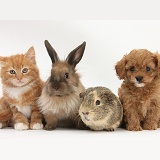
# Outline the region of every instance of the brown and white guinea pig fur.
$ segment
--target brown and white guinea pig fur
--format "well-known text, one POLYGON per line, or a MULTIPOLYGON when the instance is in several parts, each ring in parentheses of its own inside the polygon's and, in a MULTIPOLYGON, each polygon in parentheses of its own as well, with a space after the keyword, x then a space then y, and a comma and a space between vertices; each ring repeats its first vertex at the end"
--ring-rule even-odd
POLYGON ((79 110, 79 115, 80 115, 82 120, 90 129, 95 130, 99 130, 114 131, 121 123, 123 115, 123 108, 118 97, 107 88, 103 87, 96 87, 92 88, 88 88, 85 92, 80 93, 80 96, 83 100, 79 110))
POLYGON ((79 129, 83 129, 87 127, 85 125, 81 120, 79 115, 78 112, 81 102, 79 95, 85 89, 80 80, 80 78, 78 74, 75 69, 76 66, 80 61, 83 55, 85 49, 86 43, 87 42, 84 42, 68 54, 67 58, 63 61, 59 59, 58 55, 51 45, 46 39, 45 42, 45 46, 52 61, 52 65, 51 74, 45 84, 45 87, 43 88, 42 93, 38 100, 38 103, 41 111, 44 116, 44 119, 46 123, 45 128, 47 130, 52 130, 56 128, 57 127, 74 127, 79 129))

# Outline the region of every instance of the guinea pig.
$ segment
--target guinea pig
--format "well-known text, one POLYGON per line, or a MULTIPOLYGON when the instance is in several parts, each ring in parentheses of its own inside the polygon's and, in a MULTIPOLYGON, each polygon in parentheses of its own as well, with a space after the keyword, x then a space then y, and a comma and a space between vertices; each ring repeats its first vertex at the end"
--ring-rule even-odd
POLYGON ((80 93, 80 98, 82 98, 82 102, 80 107, 79 110, 79 114, 82 120, 90 129, 95 130, 100 130, 113 131, 118 127, 119 127, 122 121, 123 115, 123 108, 119 99, 110 89, 103 87, 96 87, 92 88, 93 87, 86 89, 85 92, 80 93))

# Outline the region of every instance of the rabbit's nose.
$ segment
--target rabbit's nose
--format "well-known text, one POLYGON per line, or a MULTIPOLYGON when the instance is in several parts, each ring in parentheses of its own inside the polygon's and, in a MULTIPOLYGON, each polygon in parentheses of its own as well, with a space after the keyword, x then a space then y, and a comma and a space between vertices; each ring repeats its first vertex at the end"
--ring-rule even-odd
POLYGON ((58 90, 59 88, 59 86, 57 85, 52 85, 53 89, 58 90))
POLYGON ((83 115, 88 115, 90 113, 88 112, 82 112, 83 115))

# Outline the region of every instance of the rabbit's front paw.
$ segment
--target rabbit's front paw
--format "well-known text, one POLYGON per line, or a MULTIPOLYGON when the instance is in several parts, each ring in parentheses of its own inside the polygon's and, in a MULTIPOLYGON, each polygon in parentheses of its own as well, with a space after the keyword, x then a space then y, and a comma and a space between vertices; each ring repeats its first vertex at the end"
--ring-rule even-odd
POLYGON ((46 124, 44 128, 46 130, 50 131, 55 129, 56 127, 56 125, 50 124, 46 124))
POLYGON ((111 127, 111 128, 104 129, 107 131, 110 132, 110 131, 114 131, 115 129, 111 127))

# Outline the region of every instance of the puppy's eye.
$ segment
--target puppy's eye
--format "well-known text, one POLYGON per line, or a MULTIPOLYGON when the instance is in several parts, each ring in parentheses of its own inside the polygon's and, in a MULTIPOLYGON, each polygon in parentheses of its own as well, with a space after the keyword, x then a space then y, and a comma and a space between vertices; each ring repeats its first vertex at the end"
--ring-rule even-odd
POLYGON ((27 73, 28 71, 27 67, 26 69, 25 67, 22 71, 22 73, 27 73))
POLYGON ((131 67, 130 70, 132 72, 136 71, 135 70, 135 67, 131 67))
POLYGON ((146 71, 149 72, 150 71, 150 67, 146 67, 146 71))
POLYGON ((10 72, 9 70, 10 74, 16 74, 15 70, 10 70, 10 72))
POLYGON ((65 78, 68 79, 69 77, 69 73, 65 73, 65 78))
POLYGON ((100 105, 100 100, 96 100, 96 105, 100 105))

